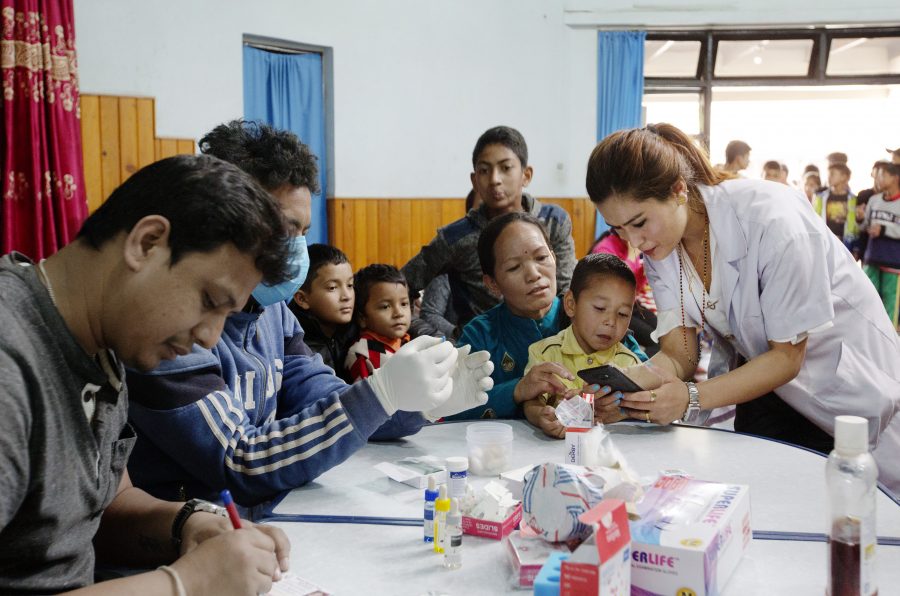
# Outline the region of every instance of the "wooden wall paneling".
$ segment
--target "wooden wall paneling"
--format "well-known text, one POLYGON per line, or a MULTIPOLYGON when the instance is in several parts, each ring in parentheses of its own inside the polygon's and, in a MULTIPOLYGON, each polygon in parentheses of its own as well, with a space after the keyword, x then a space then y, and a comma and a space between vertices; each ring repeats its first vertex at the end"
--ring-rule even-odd
POLYGON ((351 209, 353 216, 353 224, 352 228, 354 253, 357 255, 357 261, 367 264, 375 261, 370 257, 370 253, 375 254, 378 248, 377 245, 371 245, 369 238, 369 231, 366 219, 366 203, 369 201, 353 201, 351 205, 351 209))
POLYGON ((155 106, 153 98, 137 98, 136 102, 137 120, 137 131, 138 135, 137 146, 137 166, 139 169, 155 161, 155 106))
POLYGON ((101 148, 100 159, 101 165, 102 193, 103 201, 121 182, 119 125, 119 98, 111 96, 101 96, 99 100, 100 110, 100 136, 101 148))
POLYGON ((176 139, 176 148, 177 154, 191 155, 195 153, 195 142, 191 139, 176 139))
POLYGON ((408 218, 409 208, 403 209, 404 200, 388 200, 388 219, 390 223, 390 228, 391 237, 385 244, 383 258, 390 259, 386 261, 395 264, 399 263, 403 264, 409 259, 404 259, 402 255, 405 253, 403 246, 405 242, 404 234, 409 231, 406 222, 408 218))
POLYGON ((173 138, 157 138, 156 155, 156 159, 158 160, 174 156, 178 154, 178 140, 173 138))
MULTIPOLYGON (((394 257, 393 253, 395 244, 393 223, 391 220, 391 204, 393 201, 389 199, 380 199, 375 202, 377 213, 377 222, 379 245, 381 262, 393 264, 398 267, 402 267, 405 262, 398 262, 394 257)), ((354 263, 355 267, 362 266, 354 263)))
MULTIPOLYGON (((385 238, 389 239, 389 234, 383 234, 379 219, 379 207, 382 200, 367 200, 365 203, 364 226, 367 230, 368 246, 379 249, 386 244, 385 238)), ((370 262, 386 262, 386 261, 375 259, 370 259, 370 262)))
POLYGON ((137 109, 137 99, 130 97, 120 97, 118 103, 119 131, 119 152, 120 156, 119 165, 120 170, 119 183, 125 180, 138 170, 138 132, 137 109))
POLYGON ((339 231, 343 230, 344 226, 337 223, 340 212, 339 207, 340 202, 339 199, 326 199, 326 212, 329 244, 339 247, 341 246, 342 242, 337 236, 339 231))
POLYGON ((101 160, 100 119, 100 111, 99 96, 81 96, 80 101, 82 144, 84 168, 84 183, 88 206, 88 212, 91 213, 104 201, 101 160))
POLYGON ((418 252, 421 242, 420 240, 424 235, 429 233, 428 227, 423 220, 429 208, 435 204, 435 200, 409 200, 410 210, 410 214, 407 226, 408 234, 404 236, 405 242, 404 253, 399 257, 404 263, 418 252))

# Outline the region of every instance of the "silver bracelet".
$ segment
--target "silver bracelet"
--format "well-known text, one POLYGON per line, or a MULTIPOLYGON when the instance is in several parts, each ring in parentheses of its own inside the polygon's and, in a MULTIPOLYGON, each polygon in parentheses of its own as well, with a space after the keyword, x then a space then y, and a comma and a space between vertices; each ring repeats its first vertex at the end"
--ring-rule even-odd
POLYGON ((172 580, 175 587, 175 596, 187 596, 187 592, 177 571, 173 568, 166 565, 158 567, 158 569, 166 573, 172 580))
POLYGON ((689 401, 685 411, 681 419, 682 423, 688 423, 694 420, 701 410, 699 398, 700 398, 699 391, 697 388, 695 383, 689 381, 685 383, 689 396, 689 401))

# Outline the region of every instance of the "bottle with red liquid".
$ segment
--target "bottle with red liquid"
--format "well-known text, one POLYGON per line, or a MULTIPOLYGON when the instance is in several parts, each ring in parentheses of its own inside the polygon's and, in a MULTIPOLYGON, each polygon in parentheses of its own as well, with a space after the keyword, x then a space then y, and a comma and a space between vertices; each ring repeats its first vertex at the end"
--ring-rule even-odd
POLYGON ((835 420, 834 449, 829 456, 826 466, 826 480, 829 514, 829 571, 827 591, 828 596, 878 596, 875 574, 876 548, 876 508, 877 468, 874 460, 868 451, 868 420, 854 416, 837 416, 835 420))

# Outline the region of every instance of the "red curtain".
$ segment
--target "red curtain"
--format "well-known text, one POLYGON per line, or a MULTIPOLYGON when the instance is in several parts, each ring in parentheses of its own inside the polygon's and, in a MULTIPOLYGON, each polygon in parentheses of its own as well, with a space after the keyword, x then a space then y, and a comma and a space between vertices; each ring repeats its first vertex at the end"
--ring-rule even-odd
POLYGON ((73 239, 87 215, 82 156, 73 6, 72 0, 0 0, 2 8, 2 51, 3 119, 4 129, 0 149, 2 160, 2 254, 16 249, 35 259, 43 258, 55 252, 73 239))

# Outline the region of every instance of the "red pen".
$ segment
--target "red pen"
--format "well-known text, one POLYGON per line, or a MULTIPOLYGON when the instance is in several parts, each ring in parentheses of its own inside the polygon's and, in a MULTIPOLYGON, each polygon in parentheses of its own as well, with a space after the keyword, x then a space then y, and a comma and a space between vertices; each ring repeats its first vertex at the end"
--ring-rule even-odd
POLYGON ((229 490, 227 489, 223 489, 220 494, 224 505, 228 513, 231 522, 234 529, 240 529, 242 527, 238 513, 229 490))

